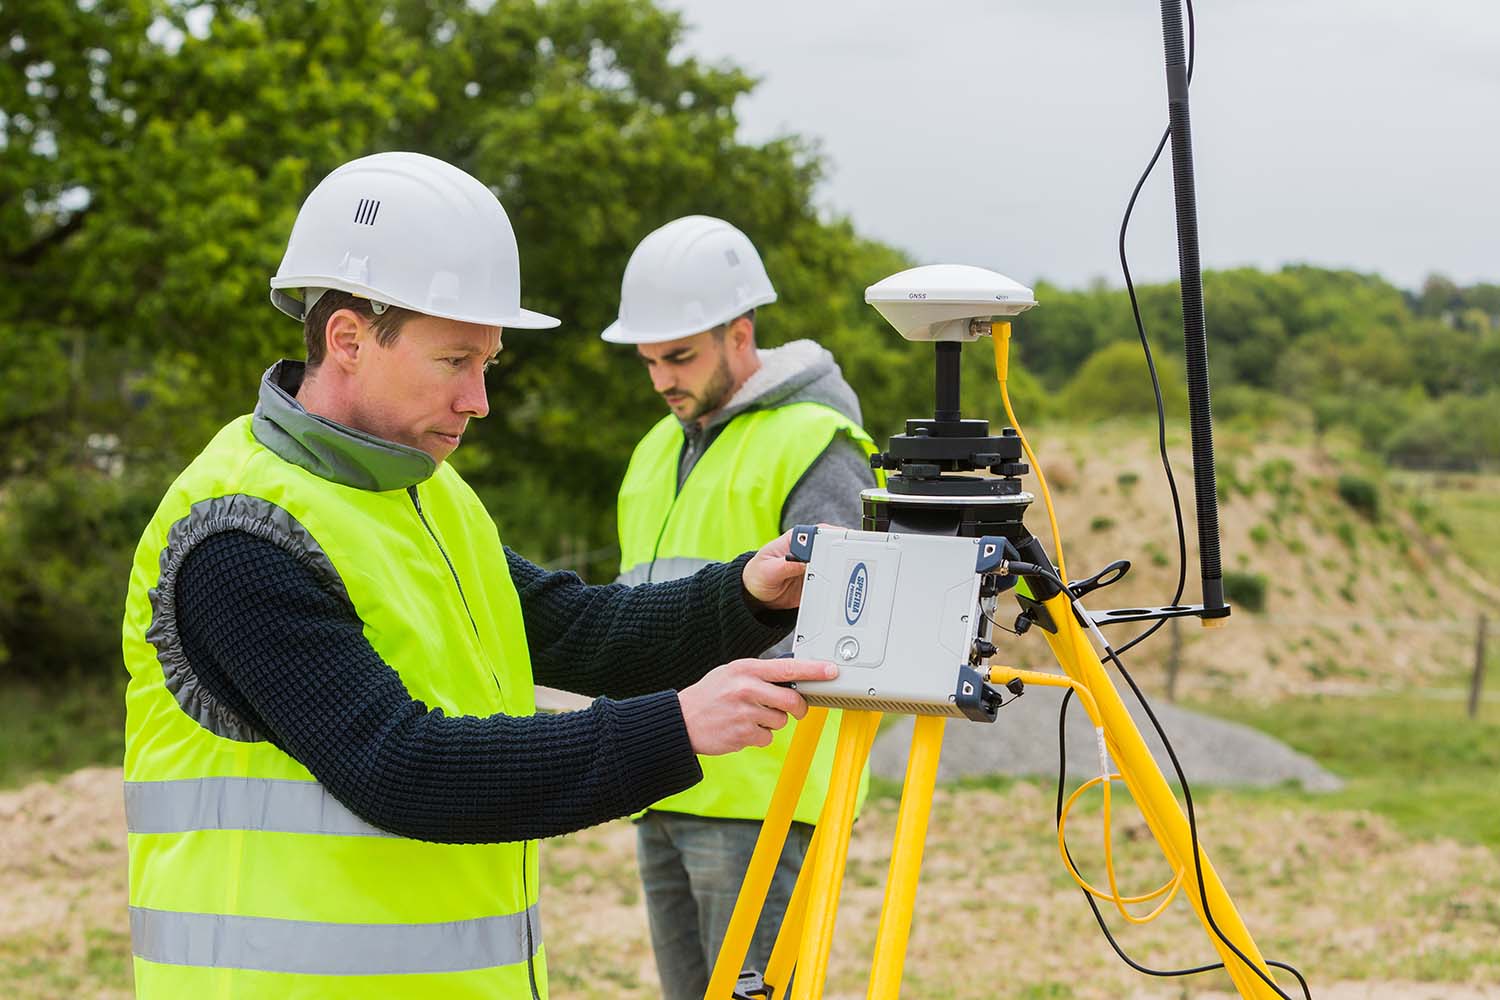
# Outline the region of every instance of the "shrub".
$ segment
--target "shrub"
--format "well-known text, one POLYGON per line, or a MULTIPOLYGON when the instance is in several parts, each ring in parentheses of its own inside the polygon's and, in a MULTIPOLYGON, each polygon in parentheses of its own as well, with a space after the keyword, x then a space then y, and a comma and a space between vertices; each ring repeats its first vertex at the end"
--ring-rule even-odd
POLYGON ((1231 570, 1224 572, 1222 580, 1226 599, 1232 603, 1255 613, 1264 612, 1267 584, 1267 579, 1264 574, 1231 570))
MULTIPOLYGON (((1061 410, 1075 420, 1106 419, 1121 415, 1154 415, 1156 411, 1155 399, 1140 346, 1135 340, 1121 340, 1107 344, 1091 354, 1060 393, 1061 410)), ((1170 355, 1158 351, 1155 358, 1168 419, 1179 419, 1187 413, 1187 397, 1182 362, 1170 355)))
POLYGON ((1345 503, 1368 518, 1373 519, 1379 514, 1379 497, 1376 485, 1368 479, 1353 475, 1346 474, 1340 476, 1337 483, 1338 494, 1345 503))
POLYGON ((45 683, 60 683, 85 674, 117 678, 121 672, 120 624, 134 547, 160 496, 162 485, 149 477, 115 477, 65 465, 54 468, 42 477, 10 481, 0 507, 0 653, 7 675, 45 683))
POLYGON ((1217 493, 1220 503, 1227 503, 1231 496, 1238 494, 1250 498, 1255 494, 1257 485, 1254 479, 1240 479, 1236 465, 1232 461, 1220 458, 1215 460, 1215 473, 1217 493))

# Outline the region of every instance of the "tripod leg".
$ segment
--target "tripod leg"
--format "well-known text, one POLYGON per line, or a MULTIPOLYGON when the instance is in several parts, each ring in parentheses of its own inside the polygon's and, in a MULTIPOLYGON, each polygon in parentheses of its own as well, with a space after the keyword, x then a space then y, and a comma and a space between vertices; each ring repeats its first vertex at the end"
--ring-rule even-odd
POLYGON ((811 707, 796 728, 773 793, 707 988, 706 1000, 727 1000, 733 992, 747 955, 771 883, 777 867, 801 792, 827 718, 827 708, 811 707))
POLYGON ((820 842, 811 860, 813 865, 804 930, 799 951, 792 1000, 820 1000, 826 979, 828 962, 860 778, 880 717, 879 712, 846 710, 843 714, 828 795, 819 825, 820 842))
POLYGON ((899 992, 937 770, 946 720, 939 716, 917 716, 915 721, 909 758, 898 817, 887 884, 876 941, 868 997, 872 1000, 894 1000, 899 992))
POLYGON ((829 797, 825 797, 822 814, 810 840, 804 863, 801 867, 763 977, 764 983, 774 989, 773 996, 785 997, 797 959, 805 925, 808 900, 815 877, 814 862, 820 849, 822 832, 826 826, 823 820, 828 814, 829 797))
MULTIPOLYGON (((1211 929, 1198 890, 1189 822, 1082 626, 1078 623, 1068 598, 1059 594, 1043 602, 1057 624, 1057 633, 1043 632, 1065 673, 1090 689, 1098 707, 1108 749, 1168 862, 1185 873, 1183 891, 1197 912, 1240 995, 1248 1000, 1275 1000, 1277 994, 1211 929)), ((1269 970, 1200 842, 1203 886, 1214 920, 1227 939, 1269 977, 1269 970)))
POLYGON ((808 898, 813 880, 813 860, 818 854, 822 826, 821 822, 815 829, 806 854, 806 859, 799 873, 762 980, 774 989, 774 996, 784 996, 795 964, 805 923, 808 898))

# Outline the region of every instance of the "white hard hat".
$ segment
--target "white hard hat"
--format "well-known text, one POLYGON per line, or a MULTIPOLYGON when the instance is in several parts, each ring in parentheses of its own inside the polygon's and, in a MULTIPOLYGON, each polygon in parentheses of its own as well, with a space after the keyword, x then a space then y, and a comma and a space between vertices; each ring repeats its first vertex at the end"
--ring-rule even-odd
POLYGON ((745 234, 725 221, 696 214, 675 220, 648 234, 635 249, 627 265, 622 282, 619 318, 602 333, 603 340, 618 343, 659 343, 697 334, 729 321, 758 306, 774 302, 777 297, 757 251, 745 234))
POLYGON ((273 304, 294 319, 303 320, 306 300, 332 288, 432 316, 480 324, 527 329, 556 328, 558 319, 521 308, 519 258, 513 229, 497 197, 477 179, 447 162, 414 152, 386 152, 355 159, 332 171, 309 195, 299 211, 281 264, 270 284, 273 304), (302 301, 283 289, 302 289, 302 301))

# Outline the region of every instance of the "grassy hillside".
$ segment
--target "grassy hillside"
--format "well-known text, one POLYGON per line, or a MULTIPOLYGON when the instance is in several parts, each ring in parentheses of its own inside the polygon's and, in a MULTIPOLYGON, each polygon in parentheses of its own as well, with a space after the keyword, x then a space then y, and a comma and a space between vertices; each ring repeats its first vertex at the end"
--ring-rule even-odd
MULTIPOLYGON (((1388 474, 1342 441, 1319 440, 1305 431, 1226 430, 1216 436, 1223 570, 1234 613, 1223 628, 1208 630, 1193 621, 1182 622, 1179 693, 1266 701, 1292 694, 1419 690, 1457 692, 1469 683, 1477 615, 1500 611, 1500 515, 1500 488, 1494 478, 1466 477, 1466 489, 1436 488, 1437 477, 1388 474)), ((1156 453, 1154 425, 1117 422, 1092 426, 1042 426, 1029 433, 1054 494, 1070 577, 1090 576, 1114 558, 1130 559, 1133 569, 1123 582, 1088 597, 1091 609, 1170 603, 1179 563, 1169 494, 1156 453)), ((1168 439, 1186 519, 1189 564, 1185 603, 1200 600, 1189 442, 1183 433, 1168 439)), ((1168 627, 1132 652, 1126 663, 1160 692, 1174 644, 1168 627)), ((1053 548, 1034 476, 1028 486, 1039 497, 1027 515, 1027 526, 1053 548)), ((1045 665, 1048 654, 1040 642, 1014 640, 1018 661, 1045 665)), ((1118 645, 1136 633, 1136 626, 1116 625, 1108 633, 1118 645)))

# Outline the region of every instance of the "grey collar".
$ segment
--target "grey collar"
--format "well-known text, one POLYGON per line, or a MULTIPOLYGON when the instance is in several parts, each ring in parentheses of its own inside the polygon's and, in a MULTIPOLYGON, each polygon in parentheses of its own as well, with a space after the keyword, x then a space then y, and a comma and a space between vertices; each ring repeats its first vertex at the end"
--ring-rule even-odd
POLYGON ((268 369, 262 379, 251 428, 258 441, 281 458, 320 477, 344 486, 373 491, 404 489, 425 481, 436 471, 436 462, 422 450, 385 440, 309 412, 294 398, 306 374, 304 362, 283 359, 268 369))

